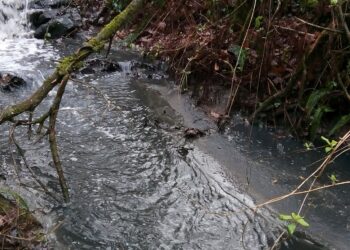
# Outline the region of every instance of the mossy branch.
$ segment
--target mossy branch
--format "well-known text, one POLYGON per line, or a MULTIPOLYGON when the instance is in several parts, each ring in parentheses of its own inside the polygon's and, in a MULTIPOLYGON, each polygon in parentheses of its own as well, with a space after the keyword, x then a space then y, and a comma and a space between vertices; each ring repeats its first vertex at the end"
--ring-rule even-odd
POLYGON ((133 19, 136 14, 143 5, 145 1, 143 0, 133 0, 120 14, 115 17, 93 38, 86 42, 84 46, 71 55, 62 59, 53 74, 46 79, 38 90, 37 90, 27 99, 19 103, 7 107, 0 112, 0 124, 10 120, 20 114, 27 111, 33 110, 45 99, 48 94, 55 86, 61 82, 65 75, 69 74, 80 68, 82 61, 86 59, 90 55, 95 52, 100 52, 103 48, 105 43, 109 41, 114 35, 124 24, 133 19))
MULTIPOLYGON (((104 48, 104 44, 114 37, 114 35, 124 24, 133 19, 136 14, 145 2, 144 0, 133 0, 120 14, 113 18, 111 22, 104 27, 97 35, 88 41, 72 55, 62 58, 53 74, 47 78, 39 88, 27 99, 19 103, 7 107, 0 112, 0 125, 7 121, 14 121, 15 117, 27 111, 33 112, 38 105, 45 99, 51 90, 60 84, 57 94, 49 111, 33 122, 40 124, 41 128, 45 120, 49 117, 49 126, 48 133, 52 157, 58 176, 64 199, 67 203, 69 200, 69 196, 68 189, 59 155, 55 128, 57 116, 62 97, 68 80, 71 73, 82 67, 82 63, 91 53, 99 52, 104 48)), ((23 124, 32 125, 33 123, 32 118, 28 121, 24 121, 23 124)))

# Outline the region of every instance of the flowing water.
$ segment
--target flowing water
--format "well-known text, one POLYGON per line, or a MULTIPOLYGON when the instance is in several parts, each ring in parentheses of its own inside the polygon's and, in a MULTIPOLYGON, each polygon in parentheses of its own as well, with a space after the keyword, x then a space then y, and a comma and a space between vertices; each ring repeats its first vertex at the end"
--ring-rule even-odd
MULTIPOLYGON (((77 75, 78 81, 70 81, 63 99, 58 119, 58 137, 62 161, 70 188, 71 202, 64 206, 52 200, 40 190, 9 143, 7 133, 9 129, 7 124, 0 127, 0 160, 2 184, 10 186, 24 196, 32 208, 41 208, 37 212, 45 227, 49 231, 59 223, 59 227, 51 234, 49 244, 57 249, 266 249, 278 235, 279 224, 271 212, 263 209, 257 214, 253 214, 254 200, 248 193, 267 194, 258 188, 267 188, 266 169, 261 168, 261 174, 256 174, 257 189, 248 192, 241 178, 246 170, 246 160, 255 158, 244 152, 242 133, 237 135, 234 129, 225 135, 214 133, 214 125, 199 112, 191 111, 192 107, 177 95, 168 95, 169 84, 166 80, 158 81, 135 80, 128 74, 131 59, 140 60, 136 54, 119 51, 113 51, 112 59, 118 61, 125 72, 99 73, 88 76, 77 75), (184 140, 180 130, 181 124, 195 125, 212 131, 212 135, 192 143, 184 140), (222 151, 223 147, 231 149, 222 151), (20 179, 22 186, 17 185, 20 179)), ((22 76, 28 81, 28 85, 13 92, 0 92, 0 107, 19 101, 33 92, 53 69, 57 58, 75 49, 74 41, 55 46, 21 35, 27 28, 24 22, 26 7, 18 1, 0 0, 0 12, 9 13, 6 20, 0 18, 0 72, 9 71, 22 76), (7 25, 12 25, 11 30, 3 27, 7 25)), ((60 193, 47 142, 34 136, 29 141, 25 129, 18 129, 15 136, 25 151, 26 159, 39 178, 55 193, 60 193)), ((339 249, 346 245, 346 231, 340 229, 339 249)), ((51 96, 38 109, 42 112, 47 110, 51 96)), ((320 249, 311 244, 304 244, 302 249, 320 249)), ((259 153, 254 153, 255 157, 265 151, 256 146, 259 153)), ((258 164, 269 166, 267 161, 258 164)), ((271 165, 270 173, 276 169, 271 165)))

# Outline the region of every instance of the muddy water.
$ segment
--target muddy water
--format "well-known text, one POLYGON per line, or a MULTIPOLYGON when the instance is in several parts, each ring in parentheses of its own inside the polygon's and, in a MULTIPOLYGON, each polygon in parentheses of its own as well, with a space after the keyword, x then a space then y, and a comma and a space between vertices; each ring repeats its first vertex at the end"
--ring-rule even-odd
MULTIPOLYGON (((256 130, 253 143, 247 143, 246 128, 239 123, 223 135, 216 133, 214 124, 199 111, 193 108, 190 102, 173 91, 169 82, 165 80, 136 80, 128 73, 131 60, 140 60, 137 54, 114 50, 112 54, 113 60, 120 62, 123 72, 99 73, 90 76, 76 75, 77 81, 70 81, 64 97, 58 119, 58 136, 61 155, 71 194, 71 203, 64 205, 54 201, 39 188, 8 141, 8 123, 0 127, 0 145, 1 185, 9 186, 22 194, 39 217, 50 234, 48 244, 57 249, 267 249, 276 236, 280 223, 275 220, 276 215, 265 209, 255 215, 250 208, 254 207, 254 200, 261 200, 289 189, 296 183, 295 172, 305 174, 311 168, 303 168, 312 157, 302 158, 298 155, 287 154, 290 148, 299 148, 293 140, 271 141, 274 132, 256 130), (199 127, 209 132, 207 136, 193 142, 183 140, 181 129, 182 125, 199 127), (291 172, 287 162, 293 162, 296 169, 291 172), (270 178, 278 179, 273 185, 270 178)), ((5 46, 0 47, 0 71, 9 71, 21 75, 28 81, 28 85, 12 92, 0 92, 0 106, 5 106, 25 98, 41 84, 43 78, 52 72, 56 59, 75 48, 74 41, 69 41, 64 45, 51 45, 25 37, 17 38, 11 34, 1 40, 5 46)), ((324 241, 338 249, 345 249, 349 242, 348 229, 347 191, 341 190, 323 197, 328 206, 320 206, 310 211, 314 231, 320 242, 324 241), (329 201, 333 202, 333 211, 329 201)), ((38 136, 33 136, 29 141, 25 129, 18 129, 15 136, 25 151, 26 159, 39 178, 56 194, 60 192, 46 139, 37 141, 38 136)), ((289 243, 289 249, 322 249, 303 240, 300 246, 294 241, 289 243)), ((298 200, 293 200, 275 207, 281 211, 292 212, 298 204, 298 200)), ((51 96, 38 109, 42 112, 47 110, 51 96)))

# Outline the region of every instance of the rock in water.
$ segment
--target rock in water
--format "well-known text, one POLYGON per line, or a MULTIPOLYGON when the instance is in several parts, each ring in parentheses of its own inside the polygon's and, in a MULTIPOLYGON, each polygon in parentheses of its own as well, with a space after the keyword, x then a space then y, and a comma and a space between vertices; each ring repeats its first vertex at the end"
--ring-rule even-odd
POLYGON ((79 13, 76 9, 71 9, 66 11, 65 15, 58 16, 58 12, 54 11, 34 12, 30 17, 31 22, 35 27, 39 26, 34 33, 34 37, 40 39, 46 38, 49 39, 56 39, 68 34, 81 26, 81 17, 79 13))
POLYGON ((184 132, 184 137, 187 139, 195 139, 201 137, 205 135, 205 131, 204 133, 202 130, 195 128, 186 128, 184 132))
POLYGON ((30 23, 32 23, 35 28, 38 28, 39 26, 48 22, 54 18, 58 15, 58 11, 56 10, 38 10, 33 12, 29 15, 29 19, 30 23))
POLYGON ((29 8, 34 9, 54 8, 57 8, 68 5, 70 1, 68 0, 34 0, 36 1, 31 1, 29 4, 29 8))
POLYGON ((19 77, 9 73, 0 73, 0 90, 3 91, 11 91, 16 88, 17 88, 26 84, 26 81, 19 77))

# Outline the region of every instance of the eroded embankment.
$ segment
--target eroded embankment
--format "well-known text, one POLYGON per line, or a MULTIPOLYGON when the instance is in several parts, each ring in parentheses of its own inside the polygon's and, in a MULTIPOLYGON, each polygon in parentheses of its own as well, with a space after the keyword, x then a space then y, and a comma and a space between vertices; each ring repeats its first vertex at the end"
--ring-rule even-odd
POLYGON ((169 63, 170 69, 183 91, 190 91, 191 95, 196 98, 198 103, 208 107, 208 111, 220 124, 234 110, 242 110, 251 121, 264 121, 270 125, 283 124, 291 128, 294 134, 313 140, 321 135, 332 137, 342 133, 348 126, 350 116, 348 87, 350 83, 349 72, 350 63, 348 59, 350 35, 346 32, 349 24, 349 4, 344 0, 332 5, 328 0, 310 1, 226 1, 188 1, 159 1, 147 4, 144 11, 140 15, 132 29, 116 34, 125 42, 134 42, 144 48, 147 53, 165 60, 169 63))

